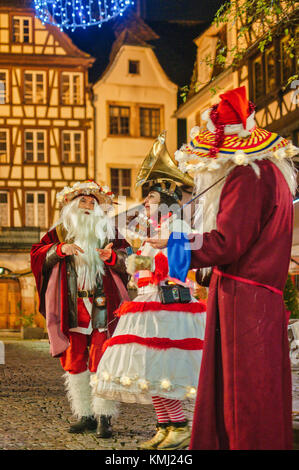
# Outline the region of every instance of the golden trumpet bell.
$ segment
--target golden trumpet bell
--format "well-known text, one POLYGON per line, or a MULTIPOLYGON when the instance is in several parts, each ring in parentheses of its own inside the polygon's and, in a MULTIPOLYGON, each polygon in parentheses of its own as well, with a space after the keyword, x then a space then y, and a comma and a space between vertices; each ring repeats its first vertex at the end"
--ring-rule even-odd
POLYGON ((181 172, 178 168, 176 163, 172 158, 169 153, 166 146, 166 131, 163 131, 155 141, 150 151, 144 160, 141 166, 136 180, 135 189, 149 181, 165 180, 174 181, 189 186, 193 186, 194 184, 193 178, 188 175, 181 172))

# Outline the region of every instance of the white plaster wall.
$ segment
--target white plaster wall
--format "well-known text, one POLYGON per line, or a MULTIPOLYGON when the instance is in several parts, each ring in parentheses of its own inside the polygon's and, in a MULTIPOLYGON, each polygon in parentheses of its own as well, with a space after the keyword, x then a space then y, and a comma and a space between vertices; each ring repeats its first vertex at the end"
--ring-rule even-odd
MULTIPOLYGON (((96 136, 97 180, 110 185, 110 176, 109 165, 120 168, 124 167, 132 169, 132 177, 134 181, 140 165, 152 146, 155 138, 116 136, 108 136, 109 117, 108 112, 108 103, 112 101, 125 106, 135 103, 152 106, 162 106, 161 119, 161 130, 167 130, 167 145, 169 152, 173 155, 176 149, 177 137, 177 125, 176 120, 173 116, 177 106, 177 86, 168 79, 157 60, 151 48, 136 46, 122 46, 113 63, 108 69, 101 80, 94 86, 96 113, 96 120, 95 124, 96 136), (128 73, 128 60, 138 60, 140 64, 140 75, 133 75, 128 73)), ((140 190, 130 202, 134 205, 140 198, 140 190)))

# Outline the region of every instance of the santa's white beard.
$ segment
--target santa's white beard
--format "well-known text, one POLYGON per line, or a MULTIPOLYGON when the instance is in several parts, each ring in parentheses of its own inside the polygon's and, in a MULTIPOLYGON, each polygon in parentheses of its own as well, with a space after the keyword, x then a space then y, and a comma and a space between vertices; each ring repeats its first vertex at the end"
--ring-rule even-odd
MULTIPOLYGON (((221 182, 217 183, 214 187, 207 191, 203 197, 199 199, 195 213, 194 220, 194 227, 198 233, 202 233, 209 232, 217 228, 216 220, 219 209, 220 198, 223 187, 226 181, 225 177, 221 182)), ((233 162, 227 162, 226 164, 222 164, 218 170, 198 172, 195 176, 195 193, 197 194, 204 190, 223 177, 228 175, 236 166, 233 162)), ((296 178, 296 171, 291 161, 286 160, 280 161, 274 158, 270 159, 281 171, 293 195, 295 194, 297 185, 296 178)), ((259 167, 256 165, 251 168, 256 174, 257 178, 261 177, 259 167)))
POLYGON ((105 266, 103 261, 99 257, 99 253, 95 250, 98 248, 103 248, 109 239, 113 239, 114 235, 113 228, 109 219, 102 210, 100 206, 96 203, 94 209, 89 211, 78 207, 79 202, 79 198, 73 201, 63 208, 58 224, 62 223, 67 232, 66 242, 70 243, 74 243, 85 251, 74 256, 77 275, 78 288, 90 290, 94 288, 96 284, 97 277, 103 275, 105 271, 105 266))
MULTIPOLYGON (((199 233, 209 232, 217 228, 216 220, 219 209, 220 198, 222 190, 226 180, 225 178, 207 191, 203 197, 199 198, 196 208, 194 219, 194 228, 199 233)), ((217 181, 228 174, 235 166, 229 163, 222 166, 217 170, 199 172, 195 177, 195 194, 197 194, 213 185, 217 181)))

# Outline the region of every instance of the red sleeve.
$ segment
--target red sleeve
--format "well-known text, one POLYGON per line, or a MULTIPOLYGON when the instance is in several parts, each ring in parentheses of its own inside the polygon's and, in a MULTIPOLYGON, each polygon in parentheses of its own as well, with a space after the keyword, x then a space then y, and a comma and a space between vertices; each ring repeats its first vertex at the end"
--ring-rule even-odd
POLYGON ((105 264, 110 266, 114 266, 116 262, 117 256, 115 252, 115 251, 112 250, 112 254, 109 260, 105 261, 105 264))
MULTIPOLYGON (((255 241, 258 237, 261 229, 263 206, 265 203, 263 184, 262 178, 258 177, 254 171, 250 166, 240 166, 233 170, 229 176, 222 190, 217 218, 217 229, 202 235, 189 234, 192 249, 191 254, 191 264, 190 269, 212 266, 218 266, 230 264, 239 259, 255 241)), ((275 202, 270 200, 266 202, 271 206, 275 202)))
POLYGON ((46 233, 39 243, 32 245, 31 252, 31 266, 36 282, 38 292, 40 293, 42 284, 42 275, 43 265, 48 251, 55 243, 59 242, 55 229, 50 232, 46 233))
POLYGON ((62 245, 66 244, 65 243, 61 243, 57 246, 56 251, 57 255, 60 257, 64 258, 67 255, 63 253, 62 254, 61 247, 62 249, 62 245))

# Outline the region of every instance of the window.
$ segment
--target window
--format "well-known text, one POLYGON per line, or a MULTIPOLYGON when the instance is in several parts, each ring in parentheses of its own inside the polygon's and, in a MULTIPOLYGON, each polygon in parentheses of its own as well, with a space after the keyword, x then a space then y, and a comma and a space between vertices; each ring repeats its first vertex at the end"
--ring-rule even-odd
POLYGON ((111 183, 111 189, 115 194, 122 195, 127 197, 131 197, 131 169, 116 169, 112 168, 114 169, 110 169, 111 183))
POLYGON ((253 62, 253 85, 254 99, 256 100, 262 96, 263 96, 264 92, 263 87, 263 71, 262 60, 262 56, 258 56, 253 62))
POLYGON ((62 104, 66 105, 77 104, 83 104, 83 75, 80 73, 63 73, 62 76, 61 98, 62 104))
POLYGON ((30 17, 20 17, 14 16, 12 22, 12 42, 15 43, 22 43, 27 44, 32 42, 32 18, 30 17))
POLYGON ((46 196, 46 192, 33 192, 26 192, 25 197, 25 226, 38 227, 47 227, 47 217, 46 196))
POLYGON ((160 109, 150 108, 140 108, 140 135, 146 137, 157 137, 160 131, 160 109))
POLYGON ((83 152, 83 133, 75 131, 63 131, 62 136, 62 161, 65 163, 84 163, 83 152))
POLYGON ((9 142, 8 140, 9 134, 7 129, 0 129, 0 163, 9 163, 9 142))
POLYGON ((130 135, 130 108, 122 106, 115 106, 109 105, 109 130, 110 134, 115 135, 130 135))
POLYGON ((42 130, 25 130, 24 135, 24 162, 44 162, 47 160, 46 155, 46 131, 42 130))
POLYGON ((45 72, 39 72, 31 71, 33 72, 26 71, 24 75, 24 99, 25 103, 30 104, 46 104, 46 97, 45 76, 45 72))
POLYGON ((281 70, 281 81, 284 85, 287 81, 292 75, 294 70, 293 65, 293 58, 290 56, 293 55, 289 44, 290 39, 291 38, 287 37, 283 39, 282 39, 280 44, 281 70))
POLYGON ((266 52, 265 56, 266 74, 266 86, 267 92, 270 92, 276 89, 276 67, 275 54, 275 50, 273 46, 272 48, 267 51, 266 52))
POLYGON ((139 74, 140 72, 140 61, 130 60, 129 61, 129 74, 139 74))
POLYGON ((0 191, 0 227, 7 227, 10 225, 9 210, 9 193, 6 191, 0 191))
POLYGON ((8 71, 2 70, 0 70, 0 104, 4 104, 8 102, 8 71))

